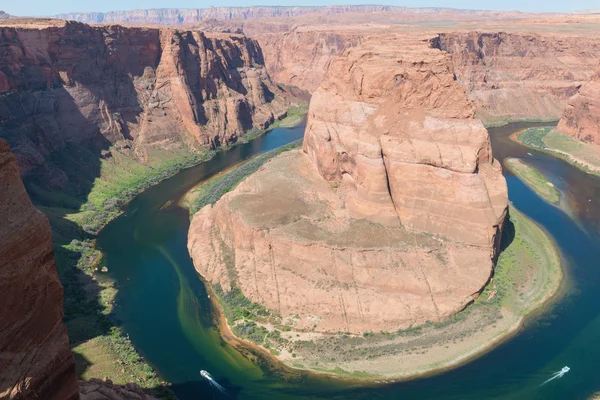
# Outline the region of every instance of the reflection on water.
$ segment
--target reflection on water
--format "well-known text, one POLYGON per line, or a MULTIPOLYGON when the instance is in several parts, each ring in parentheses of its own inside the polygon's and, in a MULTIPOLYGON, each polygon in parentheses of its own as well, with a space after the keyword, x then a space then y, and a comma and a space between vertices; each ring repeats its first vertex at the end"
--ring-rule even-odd
POLYGON ((568 263, 570 282, 574 289, 538 317, 530 320, 518 335, 485 355, 459 368, 431 377, 392 385, 374 384, 362 386, 357 383, 306 374, 296 375, 288 379, 268 368, 263 371, 223 341, 215 327, 210 303, 204 285, 195 272, 187 251, 186 240, 189 221, 187 211, 177 206, 181 196, 197 183, 247 158, 290 142, 302 136, 304 127, 277 129, 262 138, 220 153, 211 161, 184 171, 145 192, 128 205, 125 214, 108 225, 98 237, 98 247, 104 252, 108 267, 119 288, 115 314, 144 358, 153 365, 163 378, 173 383, 173 389, 180 399, 227 398, 199 375, 200 370, 207 370, 225 387, 230 396, 242 399, 463 399, 584 399, 600 387, 600 370, 595 366, 600 358, 600 302, 596 293, 600 280, 598 234, 599 209, 593 200, 600 191, 600 181, 548 155, 524 148, 508 139, 509 134, 532 124, 514 124, 505 127, 490 129, 495 157, 501 160, 508 156, 524 158, 539 170, 563 192, 576 221, 572 220, 560 209, 546 203, 506 170, 510 199, 519 209, 546 229, 556 241, 563 256, 568 263), (541 387, 541 382, 566 365, 572 369, 568 374, 541 387))

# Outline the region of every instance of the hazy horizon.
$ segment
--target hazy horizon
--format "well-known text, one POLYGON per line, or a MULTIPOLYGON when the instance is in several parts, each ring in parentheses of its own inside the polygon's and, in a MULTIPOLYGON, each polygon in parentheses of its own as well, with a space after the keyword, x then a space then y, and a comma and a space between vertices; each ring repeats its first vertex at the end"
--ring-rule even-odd
POLYGON ((5 5, 0 5, 0 9, 12 15, 21 16, 50 16, 63 13, 124 11, 138 9, 179 8, 184 9, 208 8, 212 6, 217 7, 283 6, 321 6, 344 5, 363 5, 368 4, 381 5, 404 6, 414 8, 450 8, 476 10, 536 12, 570 12, 587 9, 600 8, 597 0, 575 0, 568 2, 550 2, 542 0, 505 0, 494 5, 474 0, 440 0, 372 1, 358 0, 336 1, 327 0, 315 1, 308 1, 301 5, 291 1, 281 0, 233 0, 225 4, 214 5, 206 1, 180 0, 176 3, 171 0, 105 0, 101 4, 82 2, 78 0, 56 0, 50 3, 45 0, 26 0, 5 5))

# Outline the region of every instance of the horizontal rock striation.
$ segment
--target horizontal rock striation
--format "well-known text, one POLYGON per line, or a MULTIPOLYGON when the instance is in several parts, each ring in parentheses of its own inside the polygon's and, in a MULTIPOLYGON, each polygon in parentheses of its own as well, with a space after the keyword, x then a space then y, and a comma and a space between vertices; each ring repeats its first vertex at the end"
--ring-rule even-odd
POLYGON ((587 81, 593 72, 600 49, 600 42, 594 38, 557 35, 496 32, 459 32, 441 34, 432 41, 433 46, 452 54, 452 59, 456 76, 476 105, 478 116, 487 122, 501 122, 508 119, 559 119, 567 99, 576 93, 578 86, 587 81))
POLYGON ((5 141, 0 138, 0 292, 3 296, 0 305, 0 398, 21 399, 78 399, 77 379, 75 373, 75 362, 70 350, 65 326, 62 321, 63 313, 63 290, 56 271, 51 241, 51 231, 47 218, 31 204, 20 177, 16 161, 5 141))
POLYGON ((584 142, 600 144, 600 62, 595 72, 589 81, 584 83, 575 95, 569 98, 561 119, 557 127, 557 130, 584 142))
POLYGON ((478 13, 478 11, 443 8, 411 8, 399 6, 367 5, 338 5, 334 6, 265 6, 243 7, 215 7, 195 9, 180 9, 176 8, 158 9, 145 9, 125 11, 113 11, 105 13, 72 13, 60 14, 56 16, 58 18, 88 23, 112 23, 116 22, 164 24, 173 25, 194 23, 208 19, 227 20, 235 19, 248 20, 262 18, 285 17, 292 17, 310 14, 332 15, 346 13, 383 13, 442 14, 450 12, 469 15, 478 13))
POLYGON ((188 248, 199 273, 226 292, 238 287, 247 298, 268 308, 294 329, 324 332, 392 331, 446 318, 464 308, 490 279, 507 207, 507 188, 498 162, 493 159, 488 134, 480 121, 474 118, 474 107, 454 77, 450 56, 429 47, 427 39, 385 39, 371 40, 333 60, 326 81, 312 95, 303 151, 293 151, 277 157, 212 206, 205 207, 194 216, 189 233, 188 248))
MULTIPOLYGON (((142 161, 149 161, 153 148, 163 149, 212 147, 234 142, 249 129, 261 128, 283 115, 289 105, 282 90, 272 83, 264 67, 263 55, 257 42, 240 35, 206 34, 202 32, 165 29, 127 28, 116 26, 92 27, 81 23, 68 22, 60 24, 53 23, 48 26, 8 25, 0 28, 0 136, 7 139, 16 155, 23 174, 46 164, 45 160, 54 152, 64 149, 67 143, 109 145, 118 143, 121 148, 132 149, 132 154, 142 161)), ((53 171, 53 177, 59 176, 61 171, 53 171)))

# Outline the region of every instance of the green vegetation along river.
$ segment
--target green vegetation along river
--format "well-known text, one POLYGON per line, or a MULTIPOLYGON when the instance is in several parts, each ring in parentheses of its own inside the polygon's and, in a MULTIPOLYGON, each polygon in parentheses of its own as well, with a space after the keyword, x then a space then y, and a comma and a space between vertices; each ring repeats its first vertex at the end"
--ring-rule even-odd
POLYGON ((278 128, 255 140, 219 153, 210 161, 183 171, 141 194, 125 207, 124 214, 107 225, 99 234, 97 246, 104 254, 106 266, 119 287, 114 315, 139 351, 164 379, 172 383, 172 389, 181 400, 221 398, 256 399, 586 399, 600 389, 600 369, 596 367, 600 356, 600 303, 597 289, 600 284, 600 234, 598 226, 600 207, 595 200, 600 198, 600 179, 585 173, 552 156, 528 149, 509 139, 510 135, 532 124, 513 124, 490 130, 495 156, 502 161, 506 157, 523 158, 554 184, 569 204, 573 220, 560 209, 544 201, 506 169, 510 199, 521 212, 544 228, 555 240, 568 268, 568 292, 527 321, 518 334, 480 357, 460 367, 432 376, 405 382, 379 382, 367 383, 286 371, 247 351, 243 354, 223 341, 214 323, 213 308, 202 281, 195 272, 186 248, 189 213, 179 206, 180 200, 190 189, 211 176, 257 154, 273 149, 302 137, 304 127, 278 128), (198 372, 206 369, 226 390, 225 395, 212 387, 198 372), (540 385, 563 366, 572 368, 563 378, 540 385))

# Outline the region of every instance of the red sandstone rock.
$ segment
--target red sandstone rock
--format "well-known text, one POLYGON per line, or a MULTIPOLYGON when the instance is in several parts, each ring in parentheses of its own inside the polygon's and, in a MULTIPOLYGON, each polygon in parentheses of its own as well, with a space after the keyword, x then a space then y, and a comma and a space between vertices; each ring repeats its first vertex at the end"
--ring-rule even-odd
POLYGON ((57 275, 52 248, 50 227, 46 217, 31 204, 21 180, 16 161, 5 141, 0 139, 0 291, 2 298, 0 302, 0 398, 21 399, 78 399, 74 359, 70 351, 65 326, 62 321, 63 313, 63 291, 57 275))
POLYGON ((558 131, 565 133, 579 140, 590 143, 600 144, 600 62, 590 81, 584 83, 575 95, 569 98, 562 117, 557 127, 558 131))
POLYGON ((312 96, 303 152, 295 151, 277 157, 216 203, 197 212, 190 227, 188 247, 198 272, 213 284, 219 284, 226 291, 237 286, 246 296, 281 316, 281 322, 300 330, 364 332, 369 331, 390 331, 444 319, 457 312, 474 299, 490 278, 507 206, 507 188, 498 163, 492 157, 488 135, 481 122, 473 117, 474 109, 461 86, 455 81, 450 56, 429 46, 427 38, 417 39, 374 39, 332 61, 327 79, 312 96))

